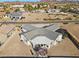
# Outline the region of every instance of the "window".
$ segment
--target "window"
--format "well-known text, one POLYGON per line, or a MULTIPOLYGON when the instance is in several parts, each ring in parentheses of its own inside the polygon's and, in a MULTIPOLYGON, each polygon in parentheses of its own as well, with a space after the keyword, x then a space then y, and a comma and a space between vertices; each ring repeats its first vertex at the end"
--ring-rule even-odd
POLYGON ((43 44, 40 45, 43 46, 43 44))

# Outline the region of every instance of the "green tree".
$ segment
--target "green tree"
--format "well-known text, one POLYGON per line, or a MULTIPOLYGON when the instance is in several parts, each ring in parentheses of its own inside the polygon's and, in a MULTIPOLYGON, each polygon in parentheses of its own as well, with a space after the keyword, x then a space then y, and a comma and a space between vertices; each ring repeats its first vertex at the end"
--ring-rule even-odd
POLYGON ((24 7, 25 11, 29 10, 27 11, 32 11, 33 9, 32 5, 28 4, 27 6, 25 3, 24 7))
POLYGON ((24 10, 27 11, 28 9, 28 7, 25 3, 24 5, 24 10))
POLYGON ((17 12, 21 10, 18 8, 14 11, 17 12))
POLYGON ((37 8, 40 9, 40 4, 37 4, 37 8))
POLYGON ((38 4, 41 6, 43 7, 41 8, 45 8, 48 7, 48 3, 44 2, 38 4))
POLYGON ((64 12, 68 12, 70 10, 71 6, 72 5, 67 4, 62 8, 60 9, 64 12))
POLYGON ((54 9, 57 9, 57 6, 54 6, 54 9))
POLYGON ((28 10, 31 11, 33 10, 33 8, 29 3, 28 5, 28 10))
POLYGON ((10 5, 8 4, 4 4, 6 5, 3 5, 5 13, 6 12, 7 14, 7 12, 10 13, 11 9, 10 10, 10 5))

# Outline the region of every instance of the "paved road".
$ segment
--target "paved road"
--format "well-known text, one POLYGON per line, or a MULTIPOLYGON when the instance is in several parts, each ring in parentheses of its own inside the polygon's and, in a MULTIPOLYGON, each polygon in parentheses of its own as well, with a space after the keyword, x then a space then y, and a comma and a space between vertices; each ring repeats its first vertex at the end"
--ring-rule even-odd
POLYGON ((10 22, 12 21, 8 22, 10 21, 6 22, 0 22, 2 24, 30 24, 28 23, 32 24, 36 24, 40 23, 38 24, 42 23, 79 23, 79 20, 56 20, 54 21, 55 20, 51 21, 49 22, 49 21, 37 22, 10 22))

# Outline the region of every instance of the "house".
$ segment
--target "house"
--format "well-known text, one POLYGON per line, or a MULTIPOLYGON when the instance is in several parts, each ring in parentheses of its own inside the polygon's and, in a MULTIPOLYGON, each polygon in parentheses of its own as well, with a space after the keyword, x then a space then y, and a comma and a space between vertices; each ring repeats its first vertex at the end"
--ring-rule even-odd
POLYGON ((12 8, 23 8, 25 6, 23 5, 13 5, 12 8))
POLYGON ((55 45, 57 42, 55 41, 60 41, 62 38, 62 34, 57 33, 52 31, 46 30, 48 29, 44 29, 40 28, 42 29, 38 29, 25 33, 21 33, 21 39, 25 40, 27 42, 31 43, 34 49, 37 44, 44 45, 48 48, 50 48, 51 45, 55 45))
POLYGON ((47 12, 44 10, 39 10, 41 9, 37 10, 34 12, 45 13, 47 12))
POLYGON ((15 12, 7 14, 4 16, 7 17, 11 18, 11 20, 17 20, 22 18, 22 13, 18 12, 15 12))
POLYGON ((58 13, 62 10, 58 9, 50 9, 49 8, 48 13, 58 13))
POLYGON ((22 3, 21 5, 17 4, 16 5, 12 5, 11 7, 12 11, 14 11, 18 8, 22 11, 23 9, 24 5, 22 3), (22 9, 22 10, 21 10, 21 9, 22 9))
POLYGON ((29 24, 30 25, 26 26, 25 30, 26 28, 26 32, 24 29, 24 32, 20 33, 21 40, 26 44, 31 45, 34 49, 36 45, 40 45, 41 47, 50 48, 52 46, 56 45, 58 41, 61 41, 62 39, 62 34, 61 34, 57 32, 55 32, 51 30, 48 28, 49 29, 43 28, 36 28, 35 26, 35 29, 33 28, 34 27, 29 24), (31 27, 32 27, 32 28, 31 29, 31 27), (28 28, 29 28, 29 29, 28 30, 28 28), (30 29, 32 30, 29 30, 30 29))

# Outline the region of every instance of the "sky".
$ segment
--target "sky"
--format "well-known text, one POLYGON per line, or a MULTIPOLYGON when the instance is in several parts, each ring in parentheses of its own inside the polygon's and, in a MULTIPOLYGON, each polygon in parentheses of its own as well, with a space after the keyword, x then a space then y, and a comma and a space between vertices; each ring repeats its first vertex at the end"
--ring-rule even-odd
POLYGON ((18 1, 23 2, 37 2, 41 0, 0 0, 0 2, 7 2, 5 1, 10 2, 18 1))
MULTIPOLYGON (((33 2, 44 1, 48 1, 46 0, 0 0, 0 2, 14 2, 18 1, 23 2, 33 2)), ((79 0, 67 0, 70 1, 79 1, 79 0)), ((60 1, 64 1, 62 0, 57 0, 60 1)))

